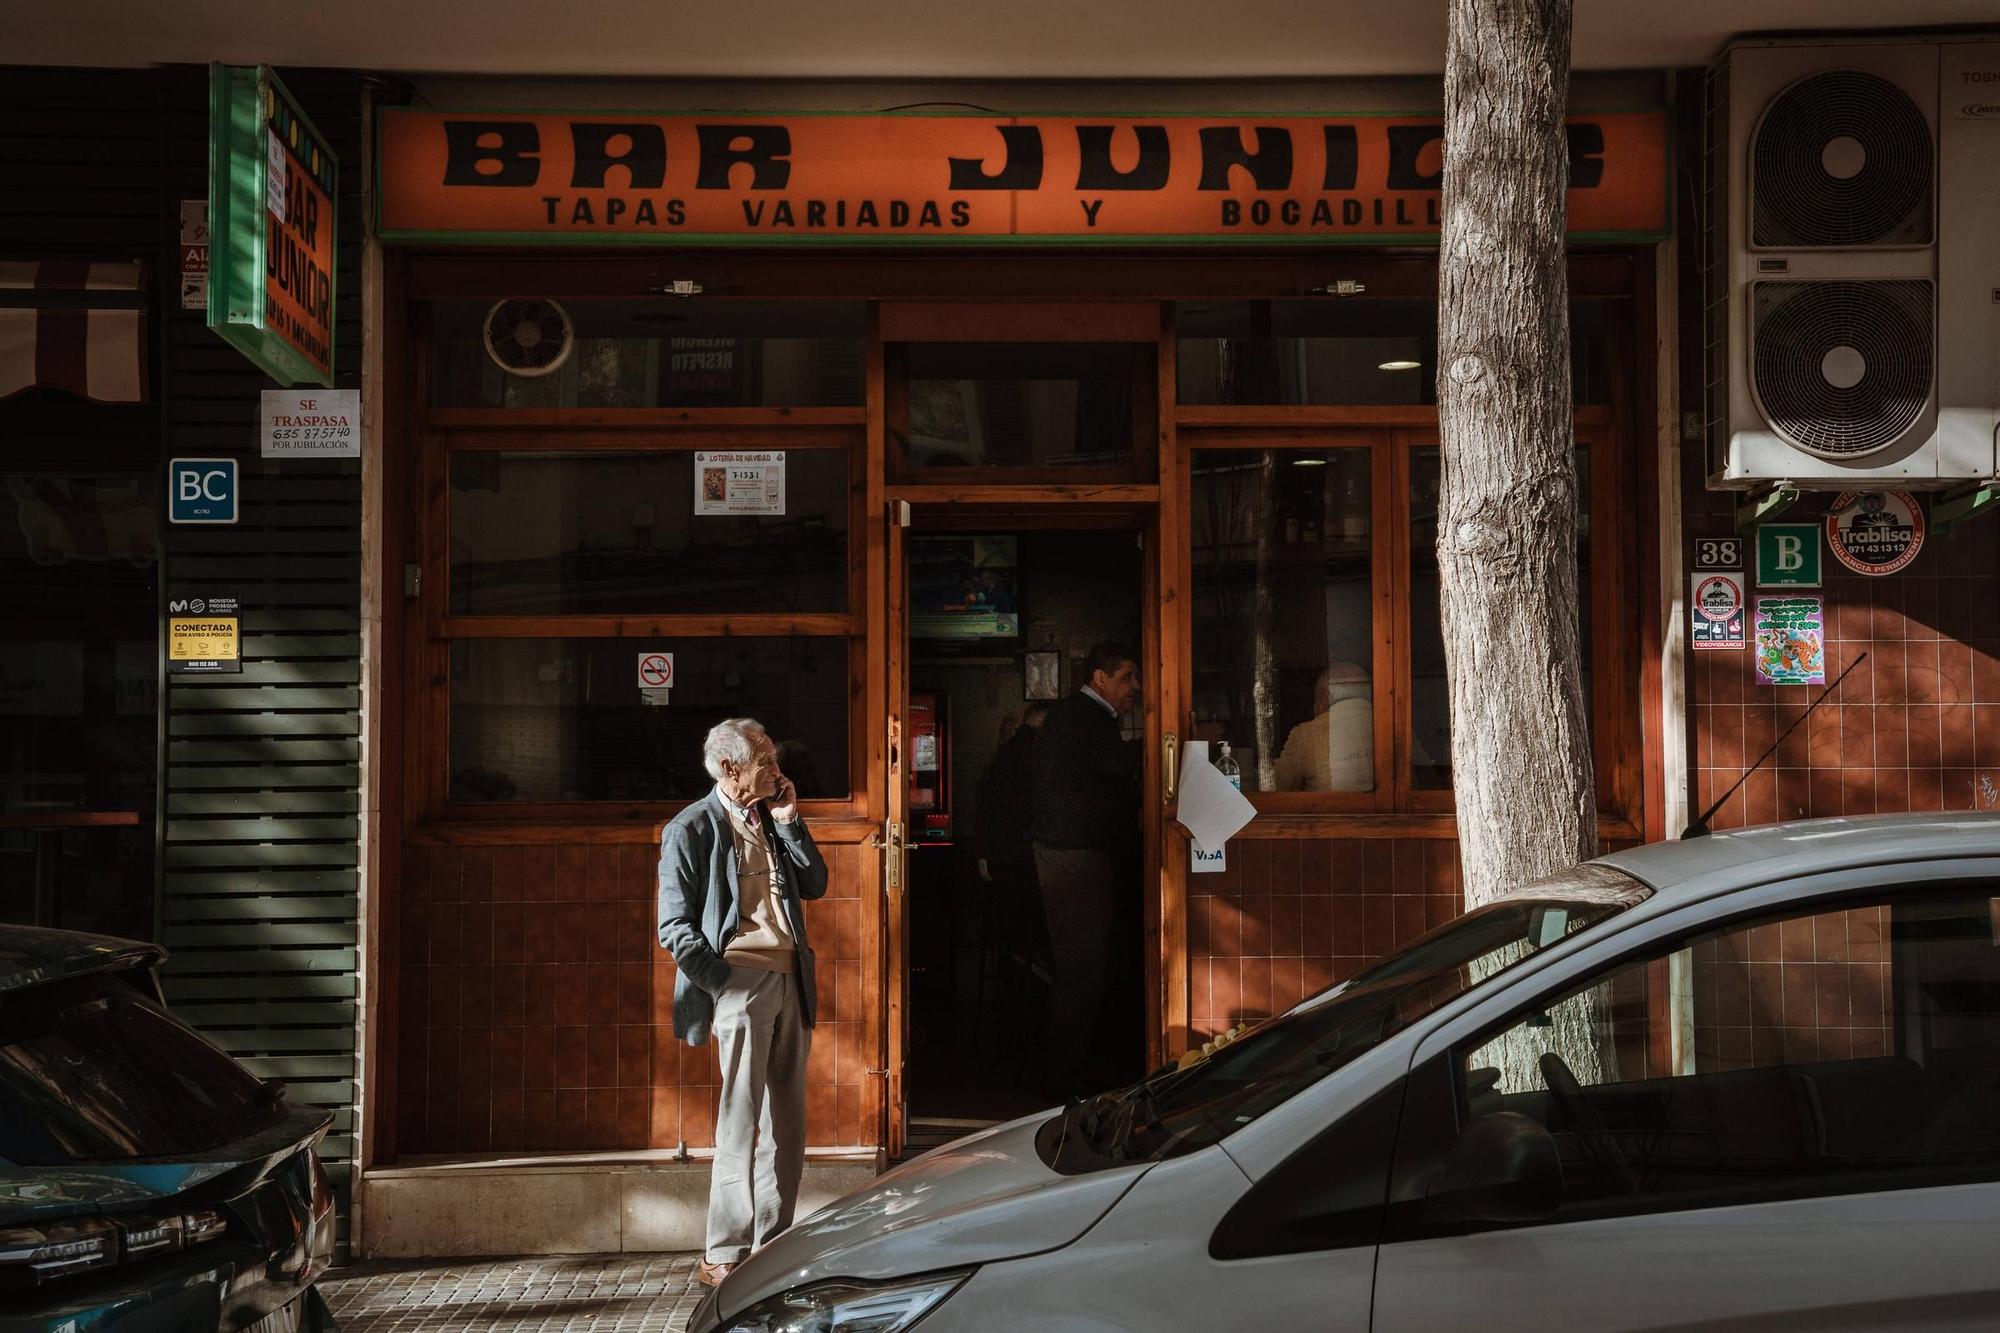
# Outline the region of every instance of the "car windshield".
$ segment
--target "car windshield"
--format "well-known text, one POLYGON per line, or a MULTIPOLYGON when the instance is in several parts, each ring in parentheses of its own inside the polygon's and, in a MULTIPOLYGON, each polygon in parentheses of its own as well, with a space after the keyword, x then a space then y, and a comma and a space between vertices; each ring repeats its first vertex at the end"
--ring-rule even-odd
POLYGON ((281 1120, 287 1110, 274 1091, 118 975, 97 973, 48 982, 0 995, 0 1158, 27 1167, 201 1153, 266 1129, 281 1120))
POLYGON ((1422 1018, 1539 952, 1643 901, 1652 891, 1637 880, 1603 865, 1586 864, 1472 911, 1428 933, 1188 1066, 1164 1071, 1126 1090, 1088 1100, 1047 1125, 1040 1139, 1044 1158, 1060 1170, 1090 1170, 1120 1162, 1168 1159, 1215 1143, 1422 1018))

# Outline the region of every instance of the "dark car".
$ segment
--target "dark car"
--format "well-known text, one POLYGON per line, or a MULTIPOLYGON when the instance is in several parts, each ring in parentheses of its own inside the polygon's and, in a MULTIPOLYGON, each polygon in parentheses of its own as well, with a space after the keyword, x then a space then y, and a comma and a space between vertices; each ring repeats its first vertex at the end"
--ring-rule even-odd
POLYGON ((334 1326, 313 1284, 332 1259, 335 1229, 332 1189, 314 1150, 332 1122, 329 1112, 288 1103, 281 1082, 260 1080, 166 1010, 155 972, 166 953, 156 946, 52 930, 0 926, 0 1329, 45 1329, 55 1333, 194 1333, 311 1333, 334 1326))

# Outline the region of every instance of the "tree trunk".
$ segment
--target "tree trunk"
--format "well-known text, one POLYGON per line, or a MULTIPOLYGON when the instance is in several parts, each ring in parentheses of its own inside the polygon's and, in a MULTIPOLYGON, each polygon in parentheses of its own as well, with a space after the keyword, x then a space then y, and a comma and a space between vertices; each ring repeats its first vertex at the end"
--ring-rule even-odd
MULTIPOLYGON (((1574 456, 1566 254, 1566 114, 1571 0, 1449 0, 1437 384, 1443 471, 1437 545, 1451 718, 1453 774, 1464 901, 1475 907, 1597 853, 1593 762, 1580 669, 1576 524, 1580 498, 1574 456)), ((1615 1062, 1603 997, 1591 991, 1555 1008, 1543 1033, 1516 1032, 1489 1052, 1508 1091, 1543 1086, 1535 1062, 1541 1050, 1556 1050, 1586 1086, 1613 1077, 1615 1062)))
POLYGON ((1465 901, 1473 907, 1597 853, 1594 778, 1579 653, 1576 523, 1579 495, 1574 461, 1565 244, 1567 160, 1565 131, 1571 0, 1449 0, 1437 383, 1443 471, 1437 550, 1451 711, 1453 780, 1465 901))

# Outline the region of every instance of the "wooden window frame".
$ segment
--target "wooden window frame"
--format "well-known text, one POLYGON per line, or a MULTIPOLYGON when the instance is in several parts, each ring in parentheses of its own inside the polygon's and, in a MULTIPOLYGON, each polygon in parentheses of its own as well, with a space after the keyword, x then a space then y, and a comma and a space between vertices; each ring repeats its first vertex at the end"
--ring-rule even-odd
MULTIPOLYGON (((851 407, 775 408, 452 408, 421 406, 417 412, 417 493, 422 500, 411 518, 420 574, 408 650, 414 727, 406 749, 406 782, 418 821, 471 825, 663 823, 688 801, 461 802, 449 797, 451 652, 458 641, 521 638, 650 639, 666 638, 797 637, 844 639, 848 649, 848 795, 800 801, 801 813, 814 820, 856 819, 869 813, 869 711, 863 694, 868 668, 868 410, 865 404, 851 407), (791 452, 844 450, 848 483, 847 608, 844 612, 482 615, 450 612, 450 461, 455 453, 552 454, 622 452, 666 455, 718 450, 776 448, 791 452)), ((415 402, 427 405, 429 361, 425 354, 416 368, 415 402)), ((420 331, 414 343, 428 349, 431 340, 420 331)))
MULTIPOLYGON (((1324 452, 1336 448, 1370 449, 1376 774, 1373 793, 1246 792, 1269 833, 1340 835, 1368 831, 1448 831, 1454 824, 1452 789, 1418 790, 1413 786, 1411 688, 1411 459, 1416 449, 1438 445, 1436 406, 1201 405, 1175 408, 1180 495, 1192 496, 1192 455, 1203 450, 1324 452)), ((1580 405, 1573 410, 1577 444, 1590 449, 1591 585, 1588 591, 1594 632, 1592 741, 1597 783, 1600 839, 1642 839, 1644 781, 1638 633, 1619 632, 1642 604, 1638 554, 1643 525, 1633 520, 1626 487, 1637 484, 1629 421, 1633 367, 1627 364, 1630 336, 1613 340, 1612 384, 1619 387, 1612 403, 1580 405)), ((1192 604, 1179 613, 1190 673, 1195 669, 1192 604)), ((1191 554, 1182 576, 1193 587, 1191 554)))

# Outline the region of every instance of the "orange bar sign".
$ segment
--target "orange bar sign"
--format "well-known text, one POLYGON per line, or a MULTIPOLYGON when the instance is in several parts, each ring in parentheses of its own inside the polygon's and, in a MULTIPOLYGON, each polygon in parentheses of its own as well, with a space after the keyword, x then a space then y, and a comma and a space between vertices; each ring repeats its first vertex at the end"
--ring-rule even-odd
MULTIPOLYGON (((1119 242, 1128 244, 1426 240, 1439 232, 1442 125, 1436 118, 1011 118, 902 115, 731 117, 478 113, 390 108, 380 118, 379 232, 389 240, 625 243, 644 242, 1119 242)), ((1574 237, 1658 238, 1667 230, 1667 122, 1662 111, 1576 116, 1569 120, 1569 233, 1574 237)))

